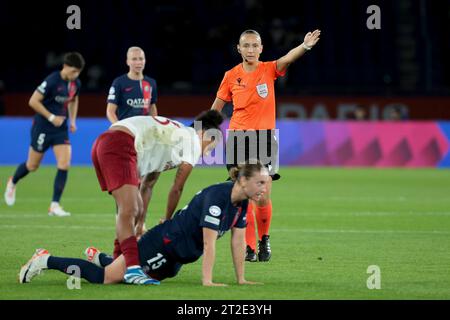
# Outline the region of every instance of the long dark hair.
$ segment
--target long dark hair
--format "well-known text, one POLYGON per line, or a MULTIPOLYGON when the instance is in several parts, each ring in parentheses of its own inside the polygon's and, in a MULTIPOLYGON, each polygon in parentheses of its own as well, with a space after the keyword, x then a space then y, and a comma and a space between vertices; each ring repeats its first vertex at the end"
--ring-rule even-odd
MULTIPOLYGON (((202 129, 206 131, 206 130, 213 129, 219 129, 224 119, 223 115, 218 111, 216 110, 206 110, 208 111, 204 111, 198 115, 195 119, 195 121, 200 121, 202 126, 202 129)), ((194 127, 194 122, 189 126, 194 127)))

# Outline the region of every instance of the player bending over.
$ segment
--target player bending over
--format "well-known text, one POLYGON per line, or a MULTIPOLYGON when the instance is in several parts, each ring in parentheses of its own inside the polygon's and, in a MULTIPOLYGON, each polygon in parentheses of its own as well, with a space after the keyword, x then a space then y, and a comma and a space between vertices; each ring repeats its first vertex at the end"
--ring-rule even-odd
POLYGON ((137 284, 137 278, 143 284, 151 284, 155 282, 144 273, 139 265, 139 253, 136 240, 145 232, 145 222, 148 204, 150 200, 153 188, 161 172, 177 168, 176 176, 168 196, 166 215, 162 220, 171 218, 178 204, 184 186, 193 168, 200 158, 202 153, 207 152, 218 141, 208 138, 209 130, 218 130, 219 126, 223 119, 219 112, 210 110, 202 113, 195 119, 203 124, 201 128, 186 127, 176 121, 163 117, 134 116, 114 123, 107 131, 100 135, 94 143, 92 151, 92 159, 100 186, 103 191, 108 191, 113 197, 117 207, 116 230, 116 238, 114 242, 114 259, 123 254, 127 268, 124 281, 137 284), (146 186, 151 189, 143 194, 139 191, 140 177, 148 178, 146 186))

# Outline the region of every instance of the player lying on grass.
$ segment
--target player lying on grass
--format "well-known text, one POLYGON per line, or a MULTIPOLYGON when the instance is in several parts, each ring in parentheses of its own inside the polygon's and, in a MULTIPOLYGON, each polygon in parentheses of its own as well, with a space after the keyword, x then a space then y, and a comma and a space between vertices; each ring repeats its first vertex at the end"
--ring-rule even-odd
MULTIPOLYGON (((266 186, 269 180, 269 171, 259 161, 255 164, 241 164, 230 172, 233 181, 216 184, 208 187, 197 193, 187 206, 177 212, 172 219, 156 226, 149 230, 139 239, 138 243, 140 266, 151 278, 159 280, 176 276, 183 264, 191 263, 197 260, 203 255, 202 270, 202 282, 204 286, 224 286, 225 284, 213 282, 213 270, 216 252, 216 239, 220 238, 226 231, 232 229, 231 248, 236 277, 238 284, 258 284, 246 280, 244 276, 244 267, 246 244, 245 240, 246 212, 249 198, 256 201, 266 193, 266 186)), ((80 276, 91 283, 104 284, 119 283, 123 281, 126 270, 125 260, 123 254, 114 260, 103 253, 96 252, 94 259, 97 264, 82 259, 54 257, 46 249, 37 249, 35 254, 21 269, 19 275, 19 283, 28 283, 44 269, 58 270, 65 273, 70 266, 77 266, 80 270, 80 276)))

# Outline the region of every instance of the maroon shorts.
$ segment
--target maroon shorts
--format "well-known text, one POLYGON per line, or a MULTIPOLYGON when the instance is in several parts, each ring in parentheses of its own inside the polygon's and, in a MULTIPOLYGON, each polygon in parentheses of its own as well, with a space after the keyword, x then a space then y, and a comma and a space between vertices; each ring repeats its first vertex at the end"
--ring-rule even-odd
POLYGON ((134 145, 134 138, 130 135, 122 131, 114 130, 108 130, 99 136, 94 143, 92 150, 92 159, 95 169, 102 191, 107 191, 111 192, 126 184, 138 186, 140 182, 137 167, 137 156, 134 145))

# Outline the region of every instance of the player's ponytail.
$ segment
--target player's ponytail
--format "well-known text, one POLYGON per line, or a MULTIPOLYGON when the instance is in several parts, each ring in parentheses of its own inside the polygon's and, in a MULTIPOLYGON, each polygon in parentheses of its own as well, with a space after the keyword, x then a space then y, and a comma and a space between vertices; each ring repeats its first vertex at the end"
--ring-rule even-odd
POLYGON ((246 179, 250 179, 254 174, 255 172, 259 172, 265 167, 259 160, 251 159, 243 163, 238 165, 238 166, 231 168, 229 172, 230 178, 234 181, 238 181, 240 177, 245 177, 246 179))
POLYGON ((237 167, 232 167, 229 172, 229 175, 232 181, 236 181, 238 178, 239 173, 240 169, 238 165, 237 167))

